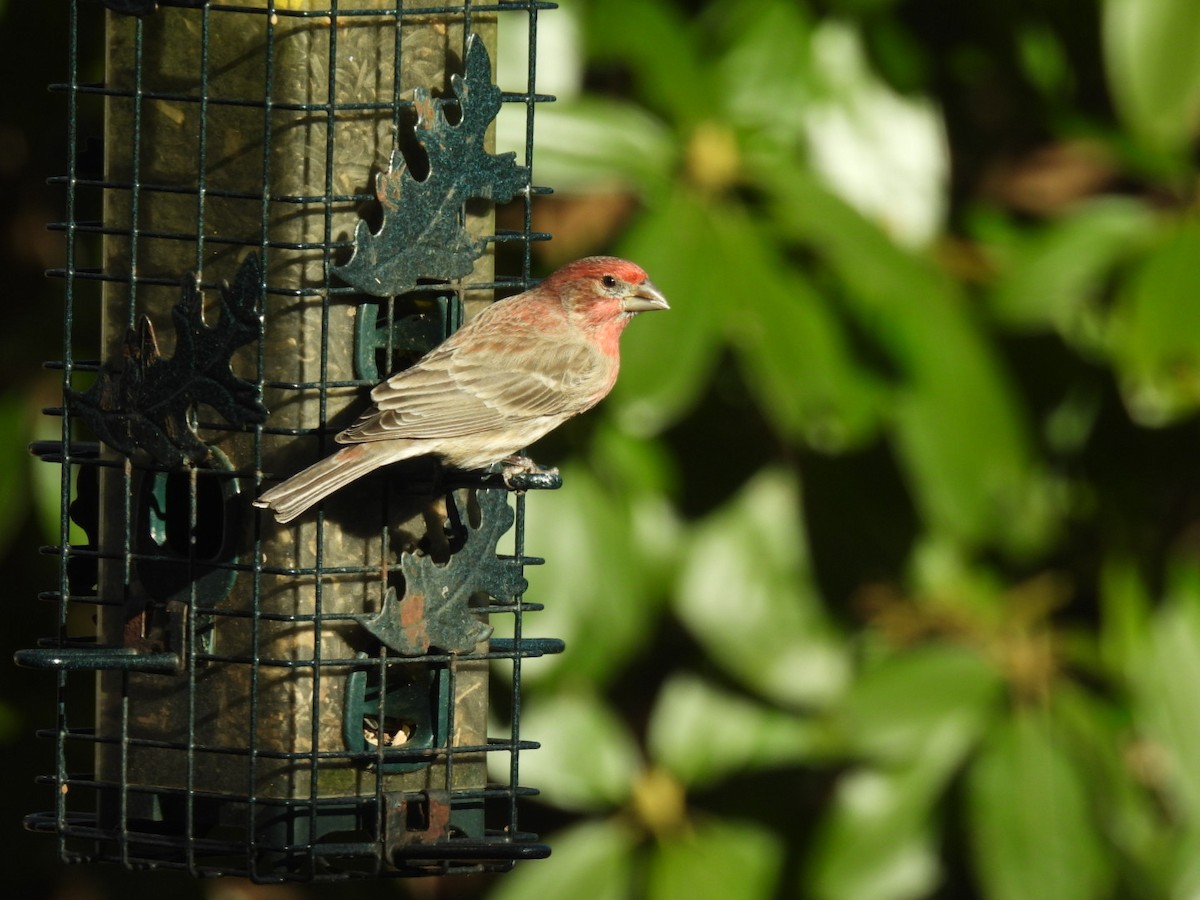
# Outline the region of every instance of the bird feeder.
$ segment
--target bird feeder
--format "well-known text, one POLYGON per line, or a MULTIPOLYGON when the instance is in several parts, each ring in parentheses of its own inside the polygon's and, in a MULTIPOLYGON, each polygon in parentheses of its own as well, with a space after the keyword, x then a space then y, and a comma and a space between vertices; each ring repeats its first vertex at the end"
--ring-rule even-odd
POLYGON ((519 737, 521 662, 562 648, 559 641, 523 637, 524 565, 524 490, 557 486, 554 476, 529 475, 514 496, 498 477, 447 474, 425 464, 371 476, 285 527, 250 506, 265 481, 286 476, 328 453, 372 385, 438 343, 499 290, 529 287, 530 215, 533 118, 536 110, 533 51, 541 2, 433 4, 413 12, 397 1, 108 2, 103 37, 83 26, 92 5, 71 0, 68 106, 66 197, 65 325, 61 440, 34 446, 36 454, 61 466, 61 532, 54 636, 16 655, 19 663, 56 674, 60 699, 53 740, 52 809, 27 816, 28 827, 57 837, 61 857, 276 881, 496 870, 550 851, 518 826, 519 757, 534 745, 519 737), (496 29, 521 27, 531 37, 526 90, 504 94, 493 82, 496 29), (525 159, 494 152, 493 121, 502 103, 517 103, 526 115, 525 159), (76 127, 81 104, 104 103, 103 168, 90 167, 76 127), (77 66, 80 41, 106 41, 105 80, 85 83, 77 66), (509 200, 525 204, 524 230, 497 234, 492 206, 509 200), (489 734, 489 696, 501 684, 512 725, 489 734), (519 278, 497 278, 493 263, 502 244, 523 267, 519 278), (100 334, 79 331, 83 304, 99 308, 100 334), (78 702, 80 682, 95 681, 95 704, 78 702), (499 617, 511 618, 510 639, 491 636, 499 617))

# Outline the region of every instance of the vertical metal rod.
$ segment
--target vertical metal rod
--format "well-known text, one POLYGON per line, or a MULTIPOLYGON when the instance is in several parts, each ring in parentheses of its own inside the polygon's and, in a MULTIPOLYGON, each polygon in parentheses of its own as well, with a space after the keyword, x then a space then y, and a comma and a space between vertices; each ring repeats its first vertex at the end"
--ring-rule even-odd
POLYGON ((203 284, 205 238, 205 223, 207 178, 209 75, 210 7, 205 3, 201 13, 201 44, 199 90, 199 129, 197 153, 197 165, 196 260, 195 267, 198 281, 203 284))
MULTIPOLYGON (((73 0, 69 5, 67 124, 66 258, 65 263, 64 310, 63 397, 69 396, 72 387, 73 369, 72 342, 76 252, 76 209, 78 134, 78 0, 73 0)), ((72 423, 68 404, 64 404, 61 423, 62 460, 60 474, 59 566, 57 623, 58 641, 63 645, 68 637, 67 623, 70 598, 70 584, 67 576, 70 553, 70 503, 72 470, 71 439, 72 423)), ((66 714, 67 672, 60 669, 57 675, 55 767, 55 811, 59 858, 63 858, 66 850, 67 788, 66 743, 69 723, 66 714)))
MULTIPOLYGON (((518 833, 517 788, 519 784, 519 725, 521 710, 521 695, 523 620, 521 609, 523 593, 515 598, 513 634, 511 740, 510 763, 509 824, 512 833, 518 833)), ((525 164, 532 174, 536 82, 537 6, 531 1, 528 7, 528 76, 525 101, 526 109, 525 164)), ((524 194, 524 221, 522 273, 522 289, 530 287, 532 243, 532 183, 524 194)), ((526 496, 522 493, 516 496, 514 552, 520 571, 524 572, 525 562, 524 527, 526 496)))
POLYGON ((463 0, 463 25, 462 48, 462 57, 465 61, 467 47, 470 37, 472 28, 471 23, 472 14, 471 9, 471 0, 463 0))
POLYGON ((449 793, 453 787, 453 771, 456 751, 455 744, 457 700, 458 696, 457 676, 458 672, 458 655, 452 655, 447 667, 447 689, 445 693, 445 700, 447 719, 445 739, 446 745, 445 770, 443 774, 443 789, 449 793))
MULTIPOLYGON (((195 565, 195 552, 197 521, 197 491, 198 471, 193 467, 189 472, 188 575, 189 582, 188 607, 185 611, 185 649, 187 688, 186 711, 187 720, 185 760, 185 861, 188 873, 194 877, 200 874, 196 867, 195 852, 195 835, 196 743, 196 684, 197 658, 195 611, 197 604, 195 565)), ((207 7, 204 16, 207 21, 207 7)), ((203 120, 201 127, 203 133, 204 127, 203 120)))
MULTIPOLYGON (((197 604, 195 565, 196 534, 198 521, 197 500, 197 471, 192 468, 189 480, 188 569, 188 607, 185 611, 186 633, 185 642, 187 686, 187 717, 185 771, 185 843, 187 872, 194 876, 198 875, 195 856, 196 722, 196 685, 197 655, 195 611, 197 604)), ((210 8, 206 4, 201 13, 201 42, 199 84, 199 129, 197 155, 196 240, 196 278, 199 287, 203 286, 207 173, 210 17, 210 8)))
POLYGON ((129 840, 128 800, 129 778, 129 708, 128 681, 131 675, 127 672, 121 672, 120 730, 119 803, 117 833, 120 860, 127 868, 131 864, 129 840))
MULTIPOLYGON (((247 758, 246 839, 247 871, 251 878, 257 877, 258 837, 258 733, 261 662, 260 601, 262 587, 264 555, 261 518, 253 516, 252 596, 250 624, 250 645, 251 649, 248 714, 249 752, 247 758)), ((266 16, 261 197, 260 202, 260 338, 257 343, 256 379, 260 397, 263 393, 266 372, 265 343, 262 339, 269 266, 269 224, 271 197, 271 162, 275 45, 276 0, 267 0, 266 16)), ((255 426, 253 449, 256 493, 261 484, 263 467, 263 427, 261 423, 255 426)))
MULTIPOLYGON (((329 21, 328 84, 326 102, 326 124, 324 218, 323 242, 326 248, 323 259, 323 290, 322 294, 319 417, 323 432, 321 439, 323 452, 328 412, 328 376, 329 358, 328 345, 332 265, 331 253, 334 182, 333 169, 334 164, 337 85, 337 68, 338 0, 332 0, 329 21)), ((313 685, 311 719, 310 793, 308 849, 310 866, 315 869, 316 861, 313 839, 318 832, 317 814, 319 790, 317 765, 320 748, 320 708, 322 665, 324 535, 324 513, 319 509, 317 519, 313 632, 313 685)))
MULTIPOLYGON (((514 608, 511 710, 510 754, 509 813, 508 819, 511 832, 514 836, 518 832, 517 791, 519 783, 519 725, 521 713, 521 686, 523 649, 523 617, 521 607, 524 596, 523 591, 514 598, 514 608)), ((525 518, 525 495, 521 493, 516 496, 514 555, 520 572, 524 572, 525 562, 524 524, 525 518)))
POLYGON ((131 154, 130 202, 130 232, 128 304, 127 325, 131 329, 135 326, 137 317, 137 306, 140 194, 142 122, 143 108, 143 57, 144 31, 143 22, 139 17, 135 24, 135 45, 133 111, 133 128, 131 154))
MULTIPOLYGON (((525 103, 526 107, 525 166, 529 168, 532 180, 534 124, 536 105, 536 71, 538 8, 532 0, 528 7, 528 49, 527 54, 528 64, 525 103)), ((523 202, 523 236, 522 289, 529 289, 532 264, 532 211, 533 195, 531 182, 524 195, 523 202)))
MULTIPOLYGON (((387 830, 390 812, 385 797, 385 754, 386 702, 390 669, 387 663, 390 653, 386 644, 381 643, 379 651, 380 660, 379 697, 379 728, 377 734, 374 788, 375 806, 374 834, 376 838, 377 853, 374 862, 374 871, 377 876, 386 864, 392 863, 387 854, 389 836, 387 830)), ((403 46, 404 20, 403 0, 396 0, 393 55, 392 114, 392 148, 398 147, 401 122, 404 50, 403 46)), ((389 479, 388 489, 382 492, 381 503, 382 515, 380 533, 380 605, 387 595, 389 574, 391 492, 389 479)), ((389 370, 394 356, 394 324, 396 308, 395 298, 385 298, 384 305, 387 334, 384 359, 389 370)), ((356 315, 363 316, 367 307, 360 306, 356 315)), ((380 371, 379 377, 387 377, 391 371, 380 371)))
MULTIPOLYGON (((135 25, 134 61, 133 122, 130 189, 130 279, 129 283, 127 325, 132 329, 137 321, 138 249, 140 235, 139 213, 143 108, 144 26, 142 19, 137 19, 135 25)), ((118 842, 122 864, 131 865, 129 841, 129 686, 130 672, 121 674, 120 760, 119 765, 120 776, 118 814, 118 842)), ((123 565, 122 588, 122 603, 127 603, 132 574, 132 465, 127 457, 122 468, 123 525, 122 544, 123 565)))

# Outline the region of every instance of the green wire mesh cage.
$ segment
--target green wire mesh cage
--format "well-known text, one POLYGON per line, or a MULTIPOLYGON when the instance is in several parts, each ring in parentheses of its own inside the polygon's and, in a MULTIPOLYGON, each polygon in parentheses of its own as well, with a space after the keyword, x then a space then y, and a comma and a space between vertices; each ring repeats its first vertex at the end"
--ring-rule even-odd
MULTIPOLYGON (((524 577, 524 491, 511 494, 498 478, 417 467, 365 479, 294 524, 280 526, 249 505, 262 486, 324 456, 371 384, 420 356, 496 294, 529 287, 532 231, 530 171, 536 108, 534 49, 541 1, 415 5, 396 1, 108 2, 103 32, 85 27, 94 11, 72 0, 67 97, 69 147, 65 214, 64 321, 61 440, 34 445, 35 452, 62 471, 58 586, 43 596, 56 610, 56 632, 17 661, 55 674, 59 692, 52 773, 44 777, 54 808, 27 816, 28 827, 57 836, 61 857, 276 881, 500 870, 550 851, 518 826, 519 755, 537 745, 519 737, 522 661, 561 650, 561 641, 523 636, 524 577), (526 84, 507 92, 492 84, 496 29, 519 28, 530 38, 526 84), (494 153, 492 117, 508 103, 525 116, 524 163, 494 153), (84 147, 80 111, 103 103, 103 166, 84 147), (105 40, 104 80, 81 77, 80 42, 105 40), (496 230, 493 203, 510 198, 524 210, 521 230, 496 230), (496 256, 512 261, 517 277, 495 275, 496 256), (80 695, 94 680, 95 704, 80 695)), ((555 487, 554 479, 533 475, 521 488, 555 487)))

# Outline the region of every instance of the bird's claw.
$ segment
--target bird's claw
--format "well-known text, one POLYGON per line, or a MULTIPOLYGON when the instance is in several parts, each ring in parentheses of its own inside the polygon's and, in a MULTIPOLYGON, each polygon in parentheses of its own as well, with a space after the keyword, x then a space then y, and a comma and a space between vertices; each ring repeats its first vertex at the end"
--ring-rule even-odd
POLYGON ((562 481, 557 467, 543 468, 526 456, 512 456, 502 460, 500 473, 503 482, 509 490, 522 491, 532 488, 556 486, 562 481))

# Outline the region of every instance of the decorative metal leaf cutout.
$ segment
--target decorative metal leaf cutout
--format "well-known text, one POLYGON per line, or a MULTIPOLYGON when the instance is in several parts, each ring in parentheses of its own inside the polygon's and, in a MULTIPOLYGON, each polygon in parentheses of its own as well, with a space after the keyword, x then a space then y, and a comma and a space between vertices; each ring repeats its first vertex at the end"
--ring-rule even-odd
POLYGON ((208 405, 234 426, 265 422, 267 413, 255 385, 232 374, 231 359, 235 350, 259 337, 261 321, 258 309, 261 288, 258 256, 251 255, 241 264, 233 283, 221 285, 220 320, 211 327, 205 323, 202 296, 195 274, 183 277, 181 298, 171 312, 177 341, 171 358, 161 357, 151 321, 143 315, 126 336, 120 363, 106 362, 94 384, 84 393, 71 392, 68 399, 72 410, 81 416, 104 443, 129 456, 139 448, 164 465, 175 467, 186 464, 203 465, 211 459, 211 450, 196 433, 188 418, 197 405, 208 405))
POLYGON ((525 589, 526 583, 515 561, 497 557, 497 542, 512 526, 515 516, 507 501, 507 492, 502 489, 479 489, 476 494, 481 518, 479 528, 471 528, 456 494, 449 495, 467 529, 467 541, 446 563, 439 565, 430 556, 405 553, 400 562, 405 581, 405 596, 398 600, 395 588, 388 588, 380 613, 358 619, 365 629, 399 655, 412 656, 424 654, 432 647, 453 653, 471 652, 478 642, 490 636, 492 628, 472 614, 469 604, 472 595, 483 594, 506 603, 525 589))
POLYGON ((529 186, 530 169, 515 164, 515 153, 489 154, 484 148, 485 132, 501 108, 502 91, 491 81, 491 62, 484 43, 474 33, 468 38, 463 76, 452 76, 451 86, 461 109, 461 120, 452 126, 426 88, 416 88, 414 102, 417 112, 416 137, 428 156, 429 172, 423 182, 414 178, 398 148, 393 150, 389 170, 376 175, 376 194, 383 209, 383 223, 378 233, 372 233, 366 221, 357 222, 354 253, 345 265, 335 270, 342 279, 362 292, 378 296, 392 296, 416 289, 419 279, 451 279, 469 275, 486 242, 472 238, 460 223, 463 202, 475 197, 503 204, 529 186))

